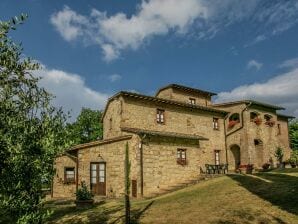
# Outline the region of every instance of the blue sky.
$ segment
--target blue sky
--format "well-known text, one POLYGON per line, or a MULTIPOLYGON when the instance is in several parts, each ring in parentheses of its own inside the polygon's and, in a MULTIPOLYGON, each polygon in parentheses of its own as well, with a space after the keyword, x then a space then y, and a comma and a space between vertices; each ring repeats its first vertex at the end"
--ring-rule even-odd
POLYGON ((159 87, 172 83, 178 83, 219 93, 218 97, 214 99, 219 102, 250 98, 280 105, 288 108, 286 113, 298 116, 298 1, 256 0, 245 1, 233 0, 188 0, 106 1, 53 0, 49 1, 29 0, 25 1, 9 0, 0 0, 0 20, 6 20, 23 12, 29 15, 28 21, 11 34, 15 41, 23 42, 24 54, 38 60, 45 67, 36 74, 44 77, 41 84, 56 95, 55 104, 73 112, 74 118, 82 106, 100 109, 104 107, 106 99, 117 91, 128 90, 153 95, 159 87))

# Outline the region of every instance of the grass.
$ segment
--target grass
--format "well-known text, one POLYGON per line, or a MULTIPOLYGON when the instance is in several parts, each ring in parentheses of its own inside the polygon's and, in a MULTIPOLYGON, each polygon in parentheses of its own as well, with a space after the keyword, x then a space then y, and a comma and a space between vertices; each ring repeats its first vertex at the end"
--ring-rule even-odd
MULTIPOLYGON (((259 173, 252 175, 229 175, 206 181, 178 191, 148 200, 136 200, 132 201, 132 215, 133 223, 191 223, 232 224, 240 223, 247 224, 254 223, 258 224, 281 223, 298 224, 298 169, 286 169, 282 170, 275 170, 268 172, 259 173)), ((106 201, 96 205, 91 209, 80 211, 75 210, 73 203, 68 202, 61 204, 49 203, 48 206, 53 208, 54 212, 51 220, 47 223, 116 223, 122 223, 124 214, 123 201, 119 200, 106 200, 106 201)))

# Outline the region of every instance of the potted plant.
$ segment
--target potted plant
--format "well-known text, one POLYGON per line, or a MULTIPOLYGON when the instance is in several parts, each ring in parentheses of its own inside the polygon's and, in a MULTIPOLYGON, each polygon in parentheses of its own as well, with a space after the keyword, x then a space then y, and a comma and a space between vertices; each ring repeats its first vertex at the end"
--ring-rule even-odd
POLYGON ((77 190, 76 194, 76 198, 75 205, 76 203, 76 208, 80 209, 81 208, 89 208, 93 205, 94 201, 93 199, 94 195, 89 191, 85 182, 83 180, 81 183, 81 187, 77 190))
POLYGON ((228 127, 229 128, 233 128, 238 122, 239 124, 239 120, 231 120, 230 122, 229 120, 228 127))
POLYGON ((276 156, 278 163, 279 161, 279 167, 282 168, 283 168, 283 163, 282 162, 284 154, 283 149, 279 147, 278 147, 275 152, 275 158, 276 156))
POLYGON ((265 124, 271 127, 273 127, 275 123, 275 121, 269 120, 265 122, 265 124))
POLYGON ((265 163, 262 165, 262 169, 265 171, 267 171, 270 167, 270 163, 265 163))
POLYGON ((262 119, 258 117, 254 118, 253 122, 257 125, 260 125, 262 123, 262 119))

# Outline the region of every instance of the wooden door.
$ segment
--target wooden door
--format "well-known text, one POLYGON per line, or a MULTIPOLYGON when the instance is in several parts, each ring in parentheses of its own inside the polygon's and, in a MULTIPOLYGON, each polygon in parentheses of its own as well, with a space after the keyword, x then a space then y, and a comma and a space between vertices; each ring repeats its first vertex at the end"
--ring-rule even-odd
POLYGON ((90 176, 91 190, 93 194, 98 195, 106 195, 106 164, 102 162, 98 163, 91 163, 90 166, 90 176))

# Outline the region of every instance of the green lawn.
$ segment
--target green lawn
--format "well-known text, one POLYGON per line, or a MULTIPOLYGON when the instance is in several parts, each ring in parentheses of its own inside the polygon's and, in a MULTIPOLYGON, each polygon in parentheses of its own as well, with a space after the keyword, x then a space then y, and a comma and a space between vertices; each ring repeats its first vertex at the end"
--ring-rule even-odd
MULTIPOLYGON (((229 175, 209 180, 178 191, 148 200, 136 200, 132 202, 132 209, 133 223, 187 223, 236 224, 241 223, 245 224, 254 223, 262 224, 281 223, 298 224, 298 169, 287 169, 283 170, 275 170, 270 172, 258 173, 254 175, 229 175)), ((54 213, 49 223, 122 223, 124 213, 122 200, 108 200, 96 205, 91 209, 80 211, 75 210, 74 204, 70 202, 58 205, 53 202, 49 202, 48 206, 54 208, 54 213)))

